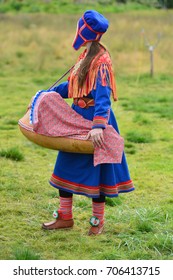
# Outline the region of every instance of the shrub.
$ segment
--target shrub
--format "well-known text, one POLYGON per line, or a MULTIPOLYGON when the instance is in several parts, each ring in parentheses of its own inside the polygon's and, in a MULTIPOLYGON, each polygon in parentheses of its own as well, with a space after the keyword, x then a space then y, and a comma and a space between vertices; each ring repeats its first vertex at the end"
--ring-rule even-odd
POLYGON ((14 148, 5 149, 7 150, 3 149, 0 152, 0 157, 3 157, 14 160, 15 161, 22 161, 24 158, 23 154, 21 153, 17 147, 12 147, 14 148))
POLYGON ((173 0, 167 0, 167 1, 164 1, 162 0, 161 2, 165 2, 163 3, 166 6, 166 8, 170 9, 173 8, 173 0), (165 3, 166 2, 166 3, 165 3))

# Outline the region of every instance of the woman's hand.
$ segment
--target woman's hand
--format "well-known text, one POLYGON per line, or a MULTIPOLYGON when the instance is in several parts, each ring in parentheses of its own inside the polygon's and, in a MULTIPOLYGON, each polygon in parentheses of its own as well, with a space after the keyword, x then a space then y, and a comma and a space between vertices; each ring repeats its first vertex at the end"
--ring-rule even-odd
POLYGON ((96 146, 101 147, 103 144, 104 143, 103 130, 102 128, 97 128, 93 129, 88 133, 87 138, 88 140, 91 136, 91 139, 95 147, 96 146))

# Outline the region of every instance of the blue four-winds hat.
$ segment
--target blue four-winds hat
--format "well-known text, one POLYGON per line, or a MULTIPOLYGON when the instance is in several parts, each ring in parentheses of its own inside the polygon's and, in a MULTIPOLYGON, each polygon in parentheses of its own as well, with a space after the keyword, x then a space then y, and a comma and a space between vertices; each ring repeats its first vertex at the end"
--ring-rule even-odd
POLYGON ((77 29, 74 41, 73 40, 73 45, 72 45, 75 50, 77 50, 83 45, 87 42, 94 41, 99 41, 104 33, 107 31, 109 25, 109 21, 101 14, 94 10, 89 10, 84 13, 84 14, 79 20, 77 25, 77 29))

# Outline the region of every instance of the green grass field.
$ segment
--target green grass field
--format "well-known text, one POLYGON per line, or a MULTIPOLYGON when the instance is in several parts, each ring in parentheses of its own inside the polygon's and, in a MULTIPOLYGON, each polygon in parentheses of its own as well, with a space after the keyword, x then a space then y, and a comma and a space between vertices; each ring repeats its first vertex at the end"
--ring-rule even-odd
POLYGON ((0 162, 0 259, 28 259, 87 260, 157 259, 164 260, 173 259, 173 131, 173 94, 172 35, 173 13, 165 11, 132 11, 121 14, 106 14, 111 23, 109 31, 104 37, 103 41, 110 51, 116 74, 119 101, 112 105, 118 121, 121 134, 125 140, 125 149, 131 175, 136 187, 134 192, 121 195, 117 198, 107 199, 105 233, 97 237, 88 237, 89 219, 91 215, 91 200, 81 196, 74 196, 74 213, 75 225, 73 230, 65 231, 53 231, 49 232, 41 230, 41 223, 51 219, 53 210, 58 207, 58 192, 47 183, 53 170, 57 152, 39 147, 29 141, 20 133, 17 122, 24 114, 31 98, 38 90, 47 88, 74 63, 79 53, 74 51, 71 46, 75 31, 78 14, 51 15, 45 14, 20 14, 16 15, 0 14, 0 162), (149 52, 145 46, 141 32, 143 27, 149 40, 153 44, 157 39, 157 33, 162 32, 162 38, 154 53, 154 77, 150 78, 149 52))

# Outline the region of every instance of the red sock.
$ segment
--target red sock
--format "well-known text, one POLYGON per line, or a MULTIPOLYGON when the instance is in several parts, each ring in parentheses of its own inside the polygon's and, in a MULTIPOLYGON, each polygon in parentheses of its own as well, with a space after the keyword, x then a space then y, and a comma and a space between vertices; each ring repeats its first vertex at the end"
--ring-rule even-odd
POLYGON ((72 197, 61 197, 60 195, 60 203, 59 210, 62 214, 63 218, 64 219, 66 220, 71 219, 73 218, 72 211, 72 206, 73 200, 72 202, 72 197))
POLYGON ((103 224, 104 222, 104 216, 105 202, 98 202, 100 203, 96 202, 92 202, 93 216, 97 217, 100 221, 100 224, 103 224))

